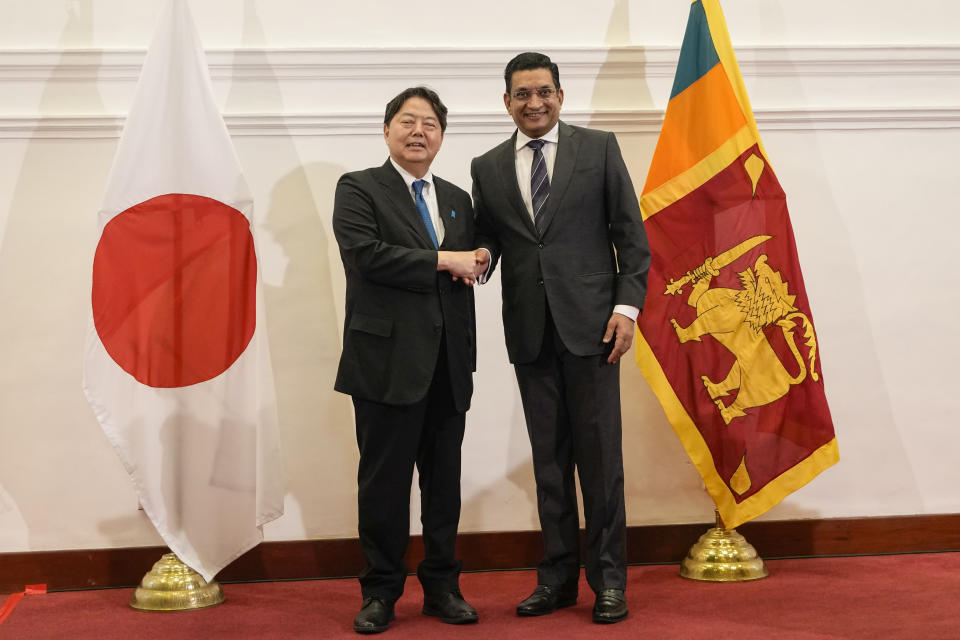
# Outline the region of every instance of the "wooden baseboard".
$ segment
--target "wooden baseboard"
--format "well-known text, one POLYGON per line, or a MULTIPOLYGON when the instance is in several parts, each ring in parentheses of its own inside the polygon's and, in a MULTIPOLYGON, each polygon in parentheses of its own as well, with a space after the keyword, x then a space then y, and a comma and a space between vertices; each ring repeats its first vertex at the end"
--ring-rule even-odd
MULTIPOLYGON (((765 559, 788 557, 952 551, 960 550, 960 514, 752 522, 737 528, 765 559)), ((121 587, 134 586, 166 550, 163 546, 85 550, 44 551, 0 554, 0 594, 21 591, 26 584, 46 584, 49 590, 121 587)), ((237 559, 217 576, 221 582, 304 579, 355 576, 365 565, 356 539, 323 539, 279 542, 265 542, 237 559)), ((515 569, 535 566, 541 554, 541 539, 538 531, 460 534, 457 547, 465 571, 515 569)), ((628 528, 628 553, 630 563, 678 563, 690 547, 712 524, 697 524, 641 526, 628 528)), ((406 560, 414 568, 423 556, 422 538, 412 537, 406 560)))

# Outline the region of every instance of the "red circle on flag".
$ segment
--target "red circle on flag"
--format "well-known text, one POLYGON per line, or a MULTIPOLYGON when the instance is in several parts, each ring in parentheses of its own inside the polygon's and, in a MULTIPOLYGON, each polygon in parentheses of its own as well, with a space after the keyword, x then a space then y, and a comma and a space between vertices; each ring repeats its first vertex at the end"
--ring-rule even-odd
POLYGON ((248 219, 239 211, 217 200, 195 195, 167 194, 140 203, 115 216, 104 228, 94 257, 92 299, 94 326, 107 352, 121 368, 145 385, 161 388, 183 387, 212 379, 230 367, 246 348, 256 328, 256 287, 257 265, 248 219))

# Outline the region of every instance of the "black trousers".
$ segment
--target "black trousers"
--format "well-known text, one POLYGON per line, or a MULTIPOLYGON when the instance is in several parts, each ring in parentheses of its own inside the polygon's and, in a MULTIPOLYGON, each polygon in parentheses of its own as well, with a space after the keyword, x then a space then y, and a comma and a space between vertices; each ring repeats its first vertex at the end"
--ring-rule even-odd
POLYGON ((461 445, 464 433, 465 415, 453 407, 445 347, 441 349, 431 388, 424 399, 414 405, 394 406, 354 398, 357 437, 360 454, 358 473, 358 521, 359 540, 367 565, 359 577, 363 597, 378 597, 391 603, 402 596, 407 570, 403 557, 409 542, 409 504, 413 469, 416 464, 419 477, 425 558, 418 568, 417 574, 426 593, 441 593, 457 588, 460 565, 455 556, 455 542, 460 512, 461 445))
POLYGON ((626 583, 626 532, 619 379, 619 364, 606 364, 607 354, 583 357, 570 353, 561 342, 548 309, 543 343, 536 361, 515 365, 532 451, 539 512, 544 545, 544 555, 538 567, 538 583, 565 589, 575 588, 579 575, 579 518, 574 473, 579 475, 584 507, 586 534, 585 566, 588 584, 596 592, 609 588, 625 589, 626 583))

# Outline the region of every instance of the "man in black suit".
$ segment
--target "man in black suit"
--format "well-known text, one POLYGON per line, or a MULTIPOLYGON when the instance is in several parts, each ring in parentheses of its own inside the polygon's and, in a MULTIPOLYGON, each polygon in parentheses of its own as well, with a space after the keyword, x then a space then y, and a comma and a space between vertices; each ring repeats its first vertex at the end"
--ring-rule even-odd
POLYGON ((336 187, 333 226, 345 271, 346 295, 343 349, 334 389, 353 396, 360 458, 358 472, 358 531, 367 566, 360 576, 363 604, 353 623, 358 634, 385 631, 394 616, 393 606, 402 593, 407 570, 402 559, 409 539, 409 498, 414 464, 419 472, 425 558, 416 571, 425 593, 423 612, 454 624, 476 622, 478 613, 462 598, 458 584, 460 564, 455 557, 455 542, 460 512, 460 452, 476 360, 474 301, 474 217, 469 194, 430 173, 430 166, 442 143, 447 110, 434 91, 419 86, 403 91, 386 106, 383 129, 390 156, 382 166, 345 174, 336 187))
POLYGON ((586 522, 586 578, 595 595, 593 621, 614 623, 626 618, 626 537, 618 360, 632 344, 635 321, 645 297, 650 254, 635 192, 613 133, 570 126, 558 120, 563 99, 557 65, 540 53, 523 53, 506 65, 504 104, 518 128, 512 137, 472 162, 473 194, 477 217, 477 244, 490 252, 477 271, 487 268, 482 280, 501 262, 504 330, 510 361, 514 364, 531 444, 544 551, 538 570, 538 587, 517 609, 518 616, 542 615, 576 603, 579 574, 579 524, 574 469, 579 474, 586 522))

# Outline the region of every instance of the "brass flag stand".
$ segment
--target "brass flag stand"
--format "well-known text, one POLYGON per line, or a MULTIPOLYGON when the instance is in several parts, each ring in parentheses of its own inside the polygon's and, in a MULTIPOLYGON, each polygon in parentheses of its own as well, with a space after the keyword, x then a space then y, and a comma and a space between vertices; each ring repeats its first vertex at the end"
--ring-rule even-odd
POLYGON ((687 579, 716 582, 737 582, 761 579, 769 575, 762 559, 744 537, 733 529, 728 530, 724 526, 719 512, 715 511, 716 526, 705 532, 691 548, 681 564, 680 576, 687 579))
POLYGON ((186 565, 173 553, 166 553, 162 557, 144 577, 140 585, 135 591, 129 604, 132 608, 145 611, 180 611, 200 609, 221 604, 225 599, 222 589, 216 581, 206 582, 203 577, 186 565))

